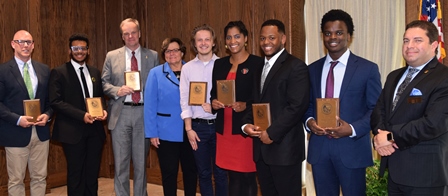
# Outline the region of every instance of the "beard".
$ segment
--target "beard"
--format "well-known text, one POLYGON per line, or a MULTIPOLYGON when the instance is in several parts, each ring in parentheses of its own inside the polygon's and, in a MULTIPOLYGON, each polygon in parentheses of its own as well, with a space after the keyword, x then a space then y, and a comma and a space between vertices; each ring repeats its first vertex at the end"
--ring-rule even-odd
POLYGON ((73 53, 70 53, 70 56, 72 60, 81 65, 84 64, 84 63, 86 60, 88 56, 88 54, 85 55, 85 56, 82 60, 78 60, 75 58, 73 53))

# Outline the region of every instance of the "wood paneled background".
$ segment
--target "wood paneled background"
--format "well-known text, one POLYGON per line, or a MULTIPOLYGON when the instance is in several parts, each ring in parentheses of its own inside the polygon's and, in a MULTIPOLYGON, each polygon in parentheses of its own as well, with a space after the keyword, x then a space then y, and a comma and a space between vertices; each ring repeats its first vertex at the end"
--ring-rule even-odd
MULTIPOLYGON (((225 56, 223 29, 228 22, 234 20, 242 20, 246 25, 249 31, 248 49, 251 53, 260 55, 258 38, 261 25, 266 19, 277 18, 285 23, 288 38, 286 46, 288 51, 302 59, 305 57, 305 34, 303 20, 303 14, 304 0, 278 0, 274 1, 254 0, 164 0, 84 0, 72 1, 50 0, 0 0, 0 62, 6 62, 14 56, 10 43, 15 32, 21 29, 29 30, 36 42, 32 59, 48 64, 52 69, 69 60, 69 53, 68 38, 72 33, 79 32, 89 35, 90 43, 90 57, 87 63, 96 67, 101 70, 107 52, 123 46, 119 31, 119 25, 122 20, 129 17, 139 19, 142 36, 140 42, 142 46, 160 51, 162 41, 168 37, 180 37, 190 49, 190 38, 192 29, 196 26, 206 23, 213 27, 217 36, 219 51, 217 56, 225 56)), ((61 145, 52 141, 50 148, 48 188, 65 184, 66 172, 66 164, 61 145)), ((104 150, 100 176, 113 178, 113 159, 109 133, 104 150)), ((154 149, 152 149, 148 158, 148 181, 154 183, 161 183, 158 163, 154 149)), ((7 177, 4 150, 0 147, 0 195, 7 195, 7 177)), ((188 61, 194 57, 193 52, 188 50, 184 60, 188 61)))
MULTIPOLYGON (((191 30, 196 26, 206 23, 214 28, 217 36, 219 49, 218 56, 227 56, 224 46, 223 29, 227 22, 233 20, 242 20, 246 25, 249 31, 248 49, 251 53, 261 55, 258 39, 261 24, 267 19, 274 18, 279 19, 285 23, 288 37, 286 47, 288 51, 301 59, 305 59, 305 25, 303 21, 303 8, 305 0, 206 0, 80 0, 76 1, 46 0, 0 0, 0 62, 5 62, 13 57, 13 52, 10 43, 16 31, 22 29, 28 30, 33 36, 35 43, 33 59, 47 64, 52 68, 60 65, 69 60, 68 51, 68 37, 75 32, 80 32, 89 35, 90 41, 90 57, 88 63, 101 70, 106 53, 123 45, 119 31, 119 25, 122 20, 129 17, 139 19, 142 35, 140 42, 142 46, 160 51, 162 40, 167 37, 180 37, 189 47, 191 30)), ((50 148, 48 186, 52 187, 65 184, 65 159, 60 145, 52 141, 50 148)), ((104 150, 100 176, 113 177, 113 161, 110 136, 109 134, 104 150)), ((161 183, 155 151, 152 149, 148 161, 148 181, 154 183, 161 183)), ((0 148, 0 195, 7 195, 7 180, 4 150, 0 148)), ((417 19, 418 7, 418 0, 406 0, 406 17, 408 22, 417 19)), ((448 43, 448 10, 443 13, 444 22, 445 40, 448 43)), ((188 51, 185 60, 191 60, 194 56, 192 51, 188 51)), ((441 1, 442 7, 448 8, 448 1, 441 1)), ((444 62, 448 64, 448 57, 444 62)))

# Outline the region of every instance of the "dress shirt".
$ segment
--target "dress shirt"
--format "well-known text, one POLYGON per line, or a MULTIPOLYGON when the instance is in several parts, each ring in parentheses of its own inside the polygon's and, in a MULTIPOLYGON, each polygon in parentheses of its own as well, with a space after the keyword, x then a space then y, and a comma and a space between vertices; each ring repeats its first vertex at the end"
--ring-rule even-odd
POLYGON ((214 65, 214 61, 219 58, 213 53, 212 59, 206 64, 200 60, 197 56, 192 60, 187 63, 182 67, 180 81, 180 102, 182 110, 181 117, 182 119, 189 118, 196 119, 194 118, 207 119, 216 119, 216 114, 207 113, 203 110, 202 106, 192 106, 188 105, 189 99, 189 90, 190 82, 207 82, 207 92, 206 103, 210 103, 210 93, 212 86, 212 74, 214 65))
MULTIPOLYGON (((409 71, 409 65, 408 67, 402 76, 397 84, 395 89, 393 99, 391 100, 395 100, 395 97, 399 87, 406 77, 406 76, 409 71)), ((425 66, 433 59, 430 59, 429 61, 420 66, 416 67, 415 67, 418 71, 413 74, 412 77, 411 82, 415 77, 423 68, 425 66)))
POLYGON ((73 60, 74 59, 71 59, 71 63, 73 66, 77 74, 80 85, 81 83, 82 92, 85 98, 87 97, 84 94, 84 88, 82 84, 83 84, 81 77, 81 73, 79 68, 82 66, 83 68, 83 72, 86 79, 86 80, 88 91, 91 97, 92 97, 93 93, 93 85, 90 74, 86 66, 86 63, 85 63, 82 65, 81 65, 73 60))
MULTIPOLYGON (((131 71, 131 66, 132 50, 131 50, 127 47, 125 47, 126 52, 125 55, 126 71, 131 71)), ((141 61, 141 47, 139 46, 135 51, 134 49, 135 54, 134 55, 137 60, 138 68, 139 71, 141 71, 141 66, 142 68, 141 61)), ((125 102, 133 102, 132 98, 132 94, 126 95, 125 102)), ((140 98, 141 96, 140 102, 143 102, 144 96, 143 98, 143 93, 144 92, 140 91, 140 98)), ((141 75, 139 76, 141 77, 141 75)), ((141 78, 139 79, 141 80, 141 78)))
MULTIPOLYGON (((265 60, 264 64, 266 64, 266 62, 268 62, 270 66, 269 67, 267 71, 266 78, 268 74, 269 76, 269 72, 270 70, 273 66, 278 58, 282 53, 285 49, 286 48, 283 48, 268 60, 267 59, 265 56, 265 60)), ((264 65, 263 69, 264 71, 264 67, 265 67, 264 65)))
MULTIPOLYGON (((30 77, 33 89, 34 96, 35 95, 36 95, 37 88, 38 84, 38 81, 36 73, 33 66, 31 62, 31 60, 30 58, 27 62, 28 66, 28 70, 30 77)), ((23 72, 24 62, 18 58, 14 56, 15 59, 23 78, 23 72)), ((21 118, 20 116, 16 124, 18 126, 19 126, 21 118)))

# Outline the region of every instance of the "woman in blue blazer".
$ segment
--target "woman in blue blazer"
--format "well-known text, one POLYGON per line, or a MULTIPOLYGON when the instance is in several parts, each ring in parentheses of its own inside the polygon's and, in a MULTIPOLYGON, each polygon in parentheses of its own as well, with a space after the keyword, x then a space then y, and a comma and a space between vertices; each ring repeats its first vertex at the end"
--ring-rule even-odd
POLYGON ((166 62, 150 70, 146 83, 144 94, 144 120, 145 134, 146 138, 150 138, 151 144, 157 148, 158 157, 162 175, 162 182, 164 195, 176 195, 177 189, 177 177, 179 160, 182 168, 185 195, 196 195, 197 175, 196 166, 191 146, 188 141, 183 122, 180 115, 181 114, 179 84, 180 73, 183 63, 182 59, 186 51, 186 47, 180 39, 176 38, 168 38, 163 41, 161 55, 166 62))

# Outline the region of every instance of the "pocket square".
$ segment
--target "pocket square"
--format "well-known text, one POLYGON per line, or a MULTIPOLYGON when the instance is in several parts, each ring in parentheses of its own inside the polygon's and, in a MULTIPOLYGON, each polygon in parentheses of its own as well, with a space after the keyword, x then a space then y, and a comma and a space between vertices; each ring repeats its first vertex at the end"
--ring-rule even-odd
POLYGON ((411 92, 410 96, 422 96, 422 94, 420 90, 416 88, 413 88, 411 92))

